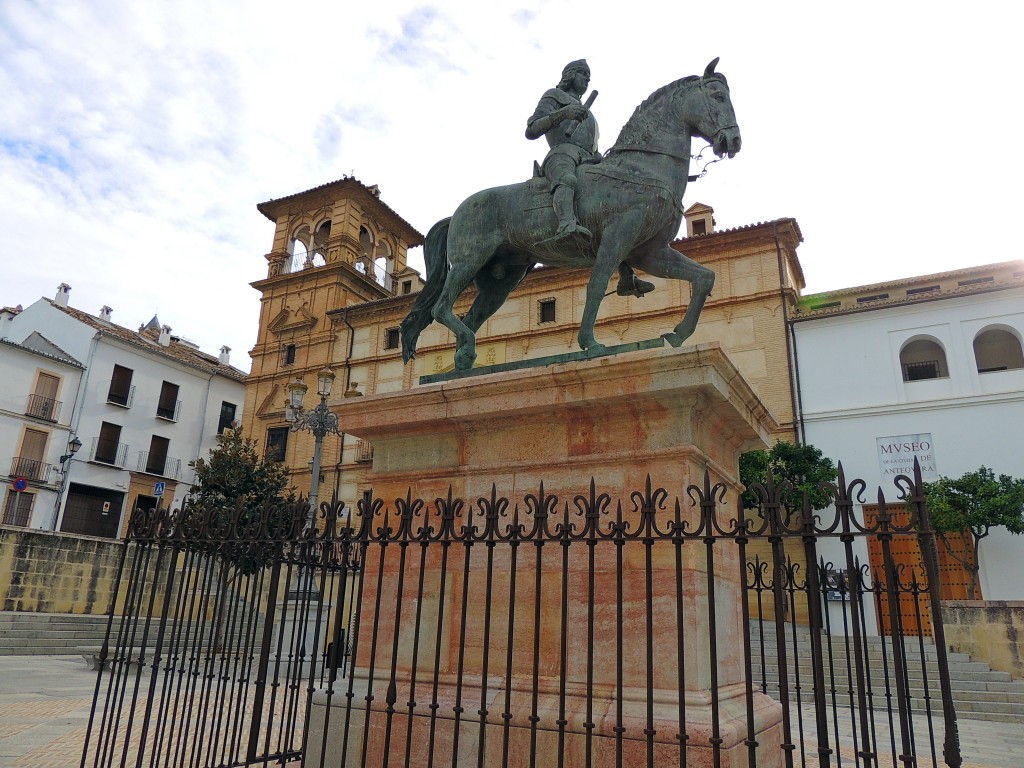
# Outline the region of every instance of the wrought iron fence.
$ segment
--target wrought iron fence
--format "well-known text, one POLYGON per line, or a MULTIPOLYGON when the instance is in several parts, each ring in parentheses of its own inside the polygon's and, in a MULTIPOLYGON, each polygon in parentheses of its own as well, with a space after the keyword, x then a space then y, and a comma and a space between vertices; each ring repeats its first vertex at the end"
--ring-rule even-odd
POLYGON ((745 765, 960 765, 958 737, 938 604, 937 556, 919 476, 898 478, 898 509, 910 508, 909 522, 900 525, 880 492, 878 511, 867 523, 860 512, 862 481, 846 482, 841 470, 830 511, 814 513, 786 482, 752 486, 758 506, 743 512, 735 495, 707 476, 678 500, 651 483, 616 501, 594 484, 569 499, 538 491, 515 500, 492 492, 477 500, 399 498, 391 507, 368 495, 349 521, 339 500, 322 503, 312 526, 304 501, 281 508, 136 512, 123 550, 121 580, 113 607, 81 766, 139 765, 476 766, 745 765), (908 537, 920 544, 922 563, 901 568, 892 556, 892 541, 908 537), (930 615, 934 644, 907 628, 907 617, 930 615), (867 561, 866 538, 881 542, 881 561, 867 561))

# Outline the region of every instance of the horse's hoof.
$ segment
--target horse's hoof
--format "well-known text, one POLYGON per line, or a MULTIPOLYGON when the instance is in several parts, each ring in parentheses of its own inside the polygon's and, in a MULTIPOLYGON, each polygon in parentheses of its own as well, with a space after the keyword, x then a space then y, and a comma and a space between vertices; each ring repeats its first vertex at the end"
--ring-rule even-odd
POLYGON ((662 334, 662 338, 672 347, 680 347, 684 342, 688 338, 689 334, 685 335, 675 332, 662 334))
POLYGON ((476 352, 467 353, 461 351, 456 353, 454 361, 456 370, 468 370, 472 368, 476 358, 476 352))

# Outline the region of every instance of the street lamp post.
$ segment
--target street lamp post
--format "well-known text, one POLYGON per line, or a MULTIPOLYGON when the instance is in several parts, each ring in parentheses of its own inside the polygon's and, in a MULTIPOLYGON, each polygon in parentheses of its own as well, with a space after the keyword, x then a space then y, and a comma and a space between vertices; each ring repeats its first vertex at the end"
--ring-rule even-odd
POLYGON ((288 387, 289 398, 286 405, 285 416, 292 432, 307 431, 312 433, 315 439, 309 500, 310 506, 310 518, 307 524, 311 524, 315 519, 318 503, 321 457, 324 436, 328 434, 341 435, 338 416, 328 409, 327 402, 336 376, 330 368, 324 368, 317 373, 317 393, 321 400, 314 409, 307 411, 303 410, 302 402, 308 388, 299 376, 288 387))
POLYGON ((70 461, 83 445, 81 440, 76 435, 72 433, 67 444, 67 453, 61 456, 59 460, 61 478, 54 506, 50 529, 55 531, 62 500, 67 483, 68 476, 70 471, 70 461))

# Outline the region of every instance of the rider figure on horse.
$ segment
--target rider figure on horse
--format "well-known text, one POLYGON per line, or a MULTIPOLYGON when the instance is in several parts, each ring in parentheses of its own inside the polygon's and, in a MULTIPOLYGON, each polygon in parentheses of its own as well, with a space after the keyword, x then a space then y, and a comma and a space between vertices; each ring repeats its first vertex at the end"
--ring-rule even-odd
MULTIPOLYGON (((587 88, 590 80, 590 69, 584 58, 569 63, 563 70, 559 84, 544 93, 527 125, 526 138, 532 140, 545 136, 550 148, 542 164, 542 174, 549 182, 552 190, 554 211, 558 219, 558 228, 554 240, 571 237, 589 242, 593 234, 577 220, 574 203, 578 166, 582 163, 596 163, 602 159, 597 151, 598 127, 595 118, 580 98, 587 88)), ((638 279, 630 266, 624 262, 619 267, 620 280, 616 289, 617 295, 631 295, 639 297, 655 288, 652 283, 638 279)))

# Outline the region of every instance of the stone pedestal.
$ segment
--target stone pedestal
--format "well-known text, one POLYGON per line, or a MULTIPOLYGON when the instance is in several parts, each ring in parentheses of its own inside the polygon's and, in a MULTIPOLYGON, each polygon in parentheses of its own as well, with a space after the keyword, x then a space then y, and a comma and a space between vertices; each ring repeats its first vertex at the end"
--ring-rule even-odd
MULTIPOLYGON (((592 564, 587 543, 524 542, 519 547, 451 544, 442 570, 443 547, 409 545, 403 566, 393 545, 382 562, 378 548, 368 551, 353 684, 314 694, 307 764, 317 765, 324 744, 333 762, 346 752, 345 765, 370 765, 404 764, 408 744, 411 765, 426 765, 432 743, 435 765, 462 765, 504 765, 550 765, 583 766, 589 750, 595 766, 615 765, 621 749, 623 764, 679 765, 680 684, 677 574, 681 574, 685 721, 688 765, 712 765, 713 711, 717 711, 721 766, 748 766, 747 723, 752 720, 759 745, 757 765, 774 765, 778 756, 780 708, 758 693, 749 719, 743 670, 742 564, 735 543, 690 540, 678 548, 669 541, 595 545, 592 564), (393 590, 402 571, 406 598, 397 617, 393 590), (379 583, 386 595, 372 623, 379 583), (397 670, 390 691, 392 656, 397 670), (715 656, 709 651, 713 623, 715 656)), ((678 497, 683 518, 696 526, 700 511, 689 503, 688 486, 702 486, 705 470, 728 488, 726 510, 736 515, 738 453, 765 445, 775 422, 717 344, 693 347, 642 352, 422 386, 406 392, 364 398, 339 408, 345 430, 374 443, 373 493, 390 504, 409 493, 428 502, 452 494, 472 505, 478 497, 506 496, 523 511, 527 494, 557 494, 549 525, 584 522, 575 512, 574 496, 588 496, 592 476, 599 492, 610 494, 612 519, 621 500, 623 521, 637 520, 630 494, 645 490, 648 478, 668 492, 663 521, 673 516, 678 497)))

